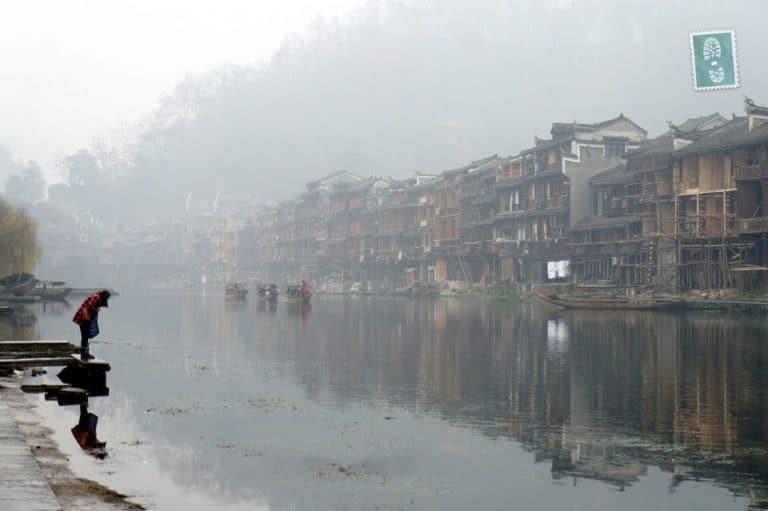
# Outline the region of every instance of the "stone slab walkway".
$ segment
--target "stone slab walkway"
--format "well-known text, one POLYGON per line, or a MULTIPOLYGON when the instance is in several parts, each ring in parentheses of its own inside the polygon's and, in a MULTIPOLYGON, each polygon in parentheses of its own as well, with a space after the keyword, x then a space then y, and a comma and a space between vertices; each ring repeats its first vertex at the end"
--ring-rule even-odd
POLYGON ((0 397, 0 508, 4 511, 59 511, 61 507, 50 486, 44 476, 18 426, 9 408, 0 397))

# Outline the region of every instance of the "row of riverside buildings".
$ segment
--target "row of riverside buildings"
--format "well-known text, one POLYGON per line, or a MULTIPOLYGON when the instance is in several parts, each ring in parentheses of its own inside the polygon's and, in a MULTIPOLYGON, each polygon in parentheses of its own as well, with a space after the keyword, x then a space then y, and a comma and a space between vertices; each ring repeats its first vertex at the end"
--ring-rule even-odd
POLYGON ((419 174, 404 180, 360 177, 344 170, 308 183, 304 194, 259 212, 240 234, 240 268, 249 268, 268 280, 283 281, 304 278, 345 289, 356 283, 372 289, 405 287, 419 281, 466 285, 515 284, 531 285, 560 284, 678 293, 696 289, 767 289, 768 281, 768 109, 745 98, 745 115, 727 119, 717 113, 672 124, 663 135, 649 139, 646 131, 624 115, 595 124, 553 123, 549 139, 536 139, 534 145, 506 158, 494 155, 436 175, 419 174))

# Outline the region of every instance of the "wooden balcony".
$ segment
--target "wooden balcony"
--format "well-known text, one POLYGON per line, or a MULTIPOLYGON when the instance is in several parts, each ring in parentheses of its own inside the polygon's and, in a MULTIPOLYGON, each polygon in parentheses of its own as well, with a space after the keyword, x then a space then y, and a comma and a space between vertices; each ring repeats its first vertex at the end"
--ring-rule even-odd
POLYGON ((566 206, 566 202, 564 197, 552 197, 550 198, 537 199, 529 198, 525 199, 525 208, 527 211, 551 209, 558 209, 566 206))
POLYGON ((738 180, 754 180, 768 177, 768 165, 744 165, 744 166, 735 166, 735 178, 738 180))
POLYGON ((738 224, 739 233, 746 234, 760 233, 764 233, 768 232, 768 218, 763 217, 761 218, 739 219, 738 224))

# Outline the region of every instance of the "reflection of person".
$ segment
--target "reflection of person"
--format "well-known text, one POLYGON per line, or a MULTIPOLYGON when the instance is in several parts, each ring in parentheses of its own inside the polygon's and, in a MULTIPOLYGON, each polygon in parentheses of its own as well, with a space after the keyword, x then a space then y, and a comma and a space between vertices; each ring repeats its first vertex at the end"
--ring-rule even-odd
POLYGON ((88 412, 87 403, 80 404, 80 415, 78 423, 71 430, 74 437, 82 449, 92 456, 102 459, 107 456, 105 450, 106 442, 98 441, 96 431, 98 417, 94 414, 88 412))
POLYGON ((101 290, 90 295, 82 304, 73 318, 73 322, 79 325, 81 334, 81 356, 83 360, 95 358, 89 354, 89 339, 98 334, 98 325, 97 320, 99 311, 101 307, 108 307, 108 300, 112 294, 106 290, 101 290))

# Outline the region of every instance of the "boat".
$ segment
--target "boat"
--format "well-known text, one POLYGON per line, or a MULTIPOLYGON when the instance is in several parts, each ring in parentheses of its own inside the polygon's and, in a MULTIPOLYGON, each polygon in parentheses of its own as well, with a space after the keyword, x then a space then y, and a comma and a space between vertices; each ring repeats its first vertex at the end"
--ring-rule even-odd
POLYGON ((609 309, 640 310, 670 308, 674 302, 651 299, 604 298, 564 298, 554 294, 539 294, 538 297, 543 300, 561 307, 571 309, 609 309))
POLYGON ((112 288, 72 288, 70 292, 71 296, 89 296, 94 293, 98 292, 102 290, 106 290, 110 292, 111 297, 115 297, 120 294, 112 288))
POLYGON ((11 304, 0 303, 0 316, 7 316, 13 314, 14 310, 13 306, 9 305, 11 304))
POLYGON ((257 294, 264 302, 275 303, 277 302, 279 293, 278 288, 276 284, 271 284, 267 285, 262 285, 257 288, 257 294))
POLYGON ((391 293, 396 296, 419 297, 438 297, 440 294, 440 288, 438 284, 419 281, 417 281, 403 288, 397 288, 391 293))
POLYGON ((288 284, 286 291, 286 295, 284 298, 285 302, 304 305, 309 305, 312 294, 307 285, 306 291, 305 292, 303 284, 288 284))
POLYGON ((34 303, 42 301, 41 297, 27 294, 26 295, 0 294, 0 302, 26 303, 34 303))
POLYGON ((248 290, 243 287, 238 283, 230 282, 232 283, 228 283, 225 289, 225 295, 227 298, 242 299, 246 297, 248 290))
POLYGON ((44 281, 40 280, 36 284, 29 293, 31 296, 38 296, 43 300, 64 300, 69 295, 73 288, 67 287, 66 282, 60 281, 44 281))
POLYGON ((36 284, 37 280, 33 274, 21 272, 23 273, 15 273, 0 279, 0 293, 4 294, 8 294, 16 296, 22 296, 28 294, 33 289, 36 284))

